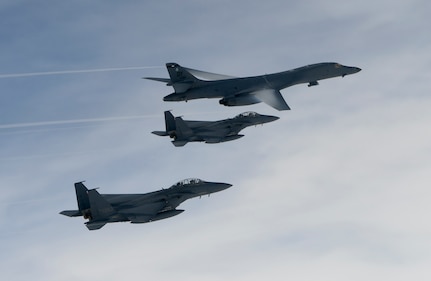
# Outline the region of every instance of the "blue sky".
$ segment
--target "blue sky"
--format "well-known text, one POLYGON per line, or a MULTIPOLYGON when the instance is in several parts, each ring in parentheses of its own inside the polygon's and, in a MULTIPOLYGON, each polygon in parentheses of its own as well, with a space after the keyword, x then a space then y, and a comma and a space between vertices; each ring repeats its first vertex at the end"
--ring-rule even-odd
POLYGON ((335 1, 219 1, 212 3, 200 1, 71 1, 3 1, 0 5, 0 75, 23 73, 130 67, 155 67, 133 70, 8 78, 0 78, 0 178, 2 182, 0 201, 0 277, 5 280, 116 280, 120 279, 187 280, 260 280, 264 278, 302 280, 429 280, 431 276, 431 225, 429 221, 431 130, 430 71, 431 67, 430 4, 426 1, 367 1, 363 2, 335 1), (278 112, 264 104, 229 108, 220 106, 217 100, 198 100, 185 103, 164 103, 161 98, 173 91, 161 83, 140 79, 145 76, 167 77, 165 62, 175 62, 188 67, 237 76, 260 75, 325 61, 333 61, 364 69, 356 75, 322 81, 318 87, 295 86, 281 91, 292 111, 278 112), (84 180, 89 188, 99 187, 102 193, 142 193, 161 189, 187 177, 232 183, 234 187, 206 198, 190 200, 181 205, 186 211, 179 216, 150 224, 136 225, 125 223, 110 224, 98 231, 89 232, 79 218, 71 219, 58 214, 60 210, 76 208, 73 182, 84 180), (279 121, 244 130, 245 137, 236 141, 214 145, 192 143, 177 149, 166 139, 149 133, 164 128, 163 110, 169 110, 188 119, 213 120, 228 118, 248 110, 279 116, 279 121))

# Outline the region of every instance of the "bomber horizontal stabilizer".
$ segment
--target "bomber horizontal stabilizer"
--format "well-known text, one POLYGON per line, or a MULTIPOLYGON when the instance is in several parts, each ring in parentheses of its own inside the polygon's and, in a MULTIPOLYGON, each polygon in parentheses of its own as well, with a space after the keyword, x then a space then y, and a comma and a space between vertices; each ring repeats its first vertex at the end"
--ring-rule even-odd
POLYGON ((78 210, 65 210, 61 212, 60 213, 60 214, 70 217, 75 217, 82 216, 81 212, 78 210))
POLYGON ((163 78, 151 77, 143 77, 143 79, 145 79, 161 82, 166 83, 170 85, 171 83, 171 79, 167 78, 163 78))
POLYGON ((154 131, 151 133, 159 136, 169 136, 169 134, 165 131, 154 131))

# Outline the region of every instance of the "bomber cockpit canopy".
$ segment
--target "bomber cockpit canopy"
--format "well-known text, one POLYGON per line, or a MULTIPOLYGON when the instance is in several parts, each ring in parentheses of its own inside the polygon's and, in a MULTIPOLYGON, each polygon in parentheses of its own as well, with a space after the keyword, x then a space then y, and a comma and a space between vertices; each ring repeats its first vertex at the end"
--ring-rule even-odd
POLYGON ((247 111, 249 112, 246 112, 239 114, 236 116, 234 117, 237 118, 251 117, 255 117, 259 114, 258 113, 251 111, 247 111))
POLYGON ((174 185, 171 187, 180 187, 186 185, 194 185, 199 184, 204 182, 200 179, 196 178, 189 178, 178 182, 174 185))

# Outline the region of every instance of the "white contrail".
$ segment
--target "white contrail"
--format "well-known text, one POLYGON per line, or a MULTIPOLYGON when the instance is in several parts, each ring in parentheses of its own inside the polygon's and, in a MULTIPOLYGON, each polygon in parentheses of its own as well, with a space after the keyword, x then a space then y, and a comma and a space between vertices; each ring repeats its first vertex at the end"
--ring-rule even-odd
MULTIPOLYGON (((108 117, 98 118, 82 119, 60 120, 49 121, 35 122, 19 123, 5 124, 0 124, 0 129, 8 129, 21 128, 32 127, 49 126, 56 125, 75 124, 105 122, 114 121, 131 120, 153 118, 163 118, 162 112, 159 114, 135 115, 131 116, 108 117)), ((217 111, 193 112, 186 115, 189 116, 204 114, 209 115, 219 112, 217 111)))
POLYGON ((71 124, 83 123, 100 122, 116 121, 125 120, 139 119, 150 118, 154 118, 161 117, 158 115, 137 115, 135 116, 130 116, 112 117, 100 118, 84 119, 64 120, 50 121, 38 122, 20 123, 6 124, 0 125, 0 129, 4 129, 23 128, 27 127, 46 126, 54 125, 71 124))
POLYGON ((25 77, 36 76, 53 75, 74 74, 84 73, 101 72, 115 71, 132 70, 146 69, 159 68, 164 68, 161 66, 139 66, 135 67, 131 67, 111 68, 93 69, 75 70, 54 71, 44 72, 19 73, 9 74, 0 74, 0 78, 14 78, 25 77))

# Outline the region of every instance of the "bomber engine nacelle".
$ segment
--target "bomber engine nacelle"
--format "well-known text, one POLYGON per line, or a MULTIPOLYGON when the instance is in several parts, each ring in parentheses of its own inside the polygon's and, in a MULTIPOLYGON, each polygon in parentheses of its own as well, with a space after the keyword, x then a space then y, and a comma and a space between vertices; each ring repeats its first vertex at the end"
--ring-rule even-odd
POLYGON ((219 101, 220 104, 227 106, 239 106, 255 104, 260 102, 262 102, 252 95, 245 95, 243 96, 239 96, 224 98, 219 101))

